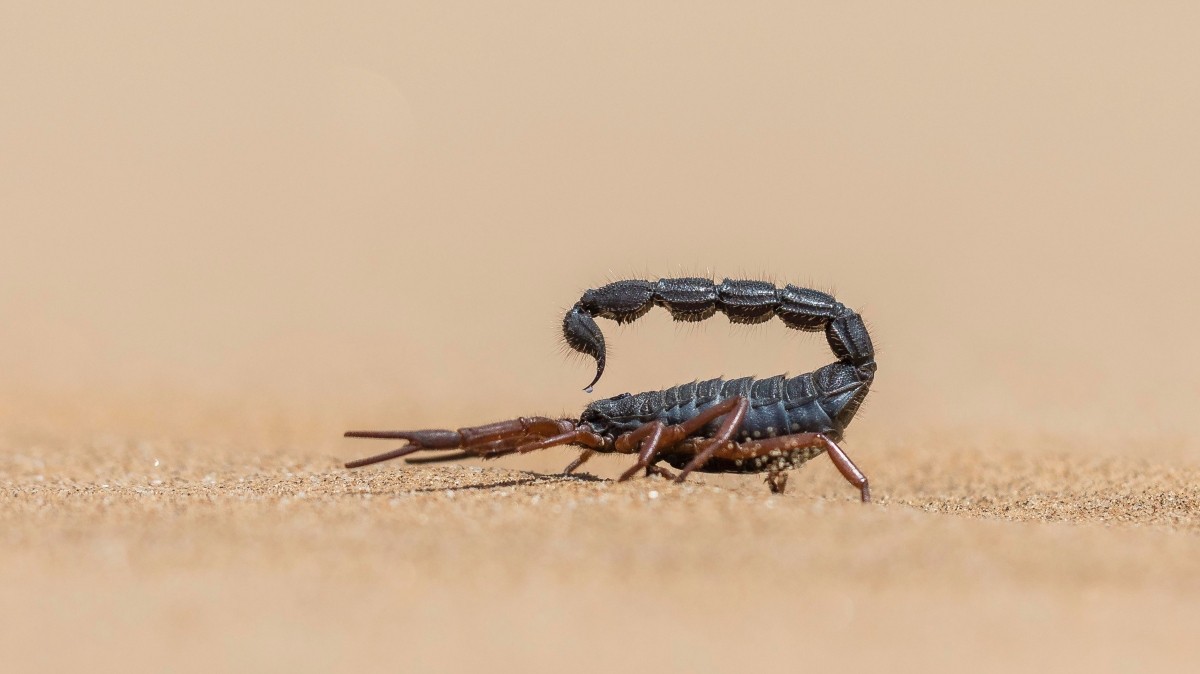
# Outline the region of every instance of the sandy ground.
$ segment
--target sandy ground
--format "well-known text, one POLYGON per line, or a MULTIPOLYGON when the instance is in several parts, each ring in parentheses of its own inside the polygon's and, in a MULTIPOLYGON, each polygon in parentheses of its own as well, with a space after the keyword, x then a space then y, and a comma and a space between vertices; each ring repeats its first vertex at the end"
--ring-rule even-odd
MULTIPOLYGON (((1200 614, 1200 288, 1200 82, 1196 3, 724 2, 245 1, 100 3, 72 1, 0 5, 0 671, 734 671, 800 669, 903 671, 1195 671, 1200 614), (824 458, 804 467, 777 498, 756 477, 704 476, 681 488, 655 479, 613 484, 625 461, 594 460, 592 477, 556 478, 571 452, 459 466, 342 470, 342 462, 389 448, 339 437, 346 428, 460 427, 521 415, 574 415, 588 403, 589 365, 560 357, 561 315, 588 289, 614 279, 695 275, 776 280, 830 290, 865 317, 878 350, 879 376, 844 445, 872 480, 876 502, 864 507, 824 458)), ((627 328, 601 321, 611 352, 597 396, 659 389, 698 378, 806 372, 831 360, 823 341, 772 323, 728 330, 723 318, 681 327, 657 309, 627 328)))
POLYGON ((855 455, 874 480, 876 503, 864 506, 823 458, 801 468, 784 496, 772 496, 756 476, 705 476, 681 487, 656 478, 614 483, 625 458, 597 459, 590 474, 567 479, 554 473, 570 453, 484 464, 342 470, 335 462, 377 447, 348 441, 323 451, 267 450, 272 444, 124 440, 111 436, 79 441, 7 435, 0 461, 0 571, 7 587, 0 641, 9 671, 207 670, 326 671, 333 669, 452 671, 653 670, 727 671, 748 667, 845 667, 913 671, 1186 671, 1199 653, 1194 636, 1200 593, 1200 464, 1117 452, 1101 455, 1051 439, 959 440, 952 436, 900 443, 856 443, 855 455))

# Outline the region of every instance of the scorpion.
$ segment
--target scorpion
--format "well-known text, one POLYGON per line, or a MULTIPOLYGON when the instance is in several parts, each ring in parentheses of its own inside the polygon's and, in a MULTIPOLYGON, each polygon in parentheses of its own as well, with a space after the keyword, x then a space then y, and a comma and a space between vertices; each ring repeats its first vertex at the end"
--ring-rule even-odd
POLYGON ((596 375, 585 390, 590 393, 605 371, 606 355, 605 339, 595 319, 604 318, 623 324, 637 320, 655 306, 665 307, 675 321, 704 321, 720 310, 732 323, 757 324, 778 316, 787 327, 803 331, 823 331, 837 361, 811 372, 792 377, 710 379, 637 394, 625 393, 590 403, 578 418, 523 417, 475 427, 408 431, 348 431, 346 437, 404 440, 407 444, 395 450, 344 464, 348 468, 356 468, 428 450, 435 453, 407 459, 415 465, 476 457, 488 459, 569 444, 584 448, 562 473, 569 475, 597 453, 637 454, 637 461, 618 478, 623 482, 640 471, 682 483, 692 473, 767 473, 766 481, 772 493, 784 493, 789 470, 825 452, 846 481, 859 489, 862 502, 870 502, 869 480, 837 444, 868 393, 877 368, 871 339, 861 316, 824 292, 790 285, 780 288, 767 281, 726 279, 718 284, 707 278, 671 278, 657 280, 624 280, 586 291, 562 320, 563 337, 570 348, 596 360, 596 375), (662 461, 679 470, 677 475, 658 465, 662 461))

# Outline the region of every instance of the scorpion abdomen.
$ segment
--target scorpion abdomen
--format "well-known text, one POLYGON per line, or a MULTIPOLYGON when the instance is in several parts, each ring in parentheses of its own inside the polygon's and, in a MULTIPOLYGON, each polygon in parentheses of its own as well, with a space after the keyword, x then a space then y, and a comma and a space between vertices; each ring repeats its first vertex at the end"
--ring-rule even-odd
MULTIPOLYGON (((581 421, 587 423, 599 434, 614 438, 657 420, 669 425, 681 424, 729 398, 740 396, 748 398, 750 405, 740 429, 739 440, 768 438, 798 433, 821 433, 838 440, 869 389, 870 380, 862 378, 856 368, 847 364, 833 363, 815 371, 788 378, 784 374, 762 379, 747 377, 728 380, 721 378, 690 382, 663 390, 621 395, 593 402, 582 412, 581 421)), ((724 417, 718 417, 693 436, 699 438, 714 437, 724 417)))

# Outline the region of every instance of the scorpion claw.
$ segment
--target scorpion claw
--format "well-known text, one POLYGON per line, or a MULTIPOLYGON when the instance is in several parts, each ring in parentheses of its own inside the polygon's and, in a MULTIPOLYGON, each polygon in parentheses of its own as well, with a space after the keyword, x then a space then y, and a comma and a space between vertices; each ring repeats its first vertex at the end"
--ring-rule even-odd
POLYGON ((439 430, 405 431, 350 431, 345 433, 344 437, 367 438, 394 439, 408 440, 409 444, 397 449, 381 454, 346 463, 345 468, 356 468, 397 458, 422 450, 443 450, 461 447, 463 439, 461 434, 456 431, 437 429, 439 430))
POLYGON ((344 467, 348 469, 357 468, 401 457, 426 448, 412 443, 403 447, 381 454, 345 463, 344 467))
POLYGON ((400 439, 405 440, 424 449, 450 449, 460 446, 463 440, 462 435, 456 431, 438 429, 434 430, 408 431, 347 431, 343 437, 387 439, 400 439))

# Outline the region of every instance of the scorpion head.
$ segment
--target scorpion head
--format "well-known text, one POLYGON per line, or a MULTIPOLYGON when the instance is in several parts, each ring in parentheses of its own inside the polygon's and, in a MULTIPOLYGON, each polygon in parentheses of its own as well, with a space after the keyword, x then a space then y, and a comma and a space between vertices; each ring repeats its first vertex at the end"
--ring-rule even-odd
POLYGON ((856 367, 845 363, 834 363, 816 370, 813 375, 822 408, 830 418, 841 428, 845 428, 851 421, 861 406, 870 388, 876 367, 873 361, 856 367))

